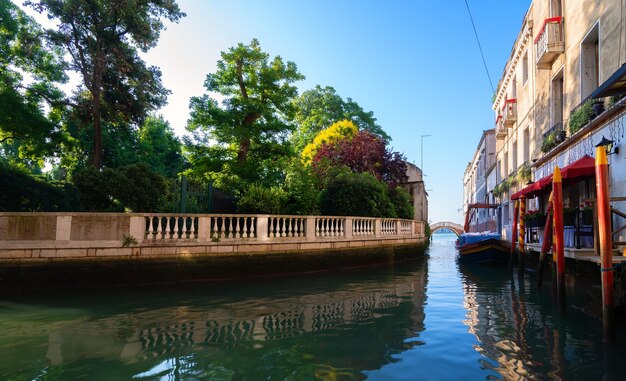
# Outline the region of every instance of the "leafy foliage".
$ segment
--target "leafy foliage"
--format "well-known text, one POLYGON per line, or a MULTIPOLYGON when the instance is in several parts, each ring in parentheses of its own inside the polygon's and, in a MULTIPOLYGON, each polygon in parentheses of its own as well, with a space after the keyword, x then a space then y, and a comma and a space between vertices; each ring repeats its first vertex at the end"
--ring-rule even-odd
POLYGON ((387 193, 387 186, 379 181, 371 173, 353 173, 349 172, 339 174, 330 180, 326 188, 321 191, 320 196, 320 212, 324 215, 353 216, 388 217, 397 217, 397 213, 392 202, 387 193))
POLYGON ((258 41, 254 39, 249 45, 239 44, 223 53, 216 72, 208 75, 204 85, 208 93, 190 100, 191 115, 187 129, 193 134, 185 140, 195 176, 208 178, 215 181, 216 186, 225 189, 242 188, 247 184, 262 182, 268 186, 278 183, 283 175, 276 163, 293 154, 286 138, 293 127, 288 121, 293 118, 294 108, 292 101, 297 95, 297 89, 292 83, 304 78, 293 62, 284 62, 279 56, 270 60, 268 54, 262 51, 258 41), (209 93, 218 93, 226 98, 220 105, 209 93))
POLYGON ((81 193, 81 202, 85 210, 96 211, 114 211, 127 210, 135 212, 152 212, 156 210, 161 199, 167 195, 167 184, 163 176, 152 171, 146 164, 140 163, 113 169, 107 168, 100 172, 96 171, 91 167, 74 173, 73 178, 74 183, 81 193))
POLYGON ((247 186, 237 203, 237 212, 242 213, 267 214, 283 214, 288 194, 281 188, 276 186, 266 187, 256 184, 252 184, 247 186))
POLYGON ((301 155, 305 163, 310 164, 313 159, 316 155, 318 149, 325 145, 331 146, 341 140, 345 140, 350 141, 352 137, 358 134, 358 129, 353 122, 347 120, 343 120, 334 123, 329 127, 321 131, 302 151, 301 155))
POLYGON ((102 139, 102 119, 111 123, 140 124, 150 110, 160 107, 165 103, 167 92, 161 84, 159 68, 147 67, 138 54, 138 50, 145 52, 155 45, 163 28, 162 17, 176 23, 184 15, 173 0, 117 1, 95 0, 41 0, 25 2, 39 12, 46 12, 47 16, 58 23, 58 28, 45 31, 50 43, 58 49, 62 49, 71 58, 66 67, 78 73, 82 81, 75 93, 72 105, 83 121, 82 127, 93 128, 93 148, 92 165, 98 169, 102 167, 104 150, 102 139))
POLYGON ((350 98, 345 101, 337 94, 334 88, 328 86, 323 88, 318 85, 314 89, 303 92, 294 102, 296 109, 295 117, 298 127, 291 139, 297 152, 302 151, 306 145, 310 143, 319 132, 336 122, 343 120, 348 120, 354 123, 359 130, 369 131, 387 141, 391 140, 388 134, 384 132, 381 126, 376 123, 376 119, 371 111, 367 112, 362 109, 363 108, 350 98))
POLYGON ((401 187, 397 187, 393 188, 389 187, 388 190, 388 195, 391 201, 394 206, 398 218, 410 219, 414 219, 414 210, 409 193, 401 187))
POLYGON ((585 102, 572 113, 570 117, 569 124, 570 133, 573 135, 575 133, 587 124, 592 119, 595 114, 593 108, 593 100, 589 100, 585 102))
POLYGON ((55 86, 67 80, 61 66, 61 56, 57 50, 47 48, 41 39, 42 31, 39 25, 9 0, 0 0, 0 19, 2 24, 0 30, 0 92, 0 153, 15 165, 27 159, 31 159, 31 165, 38 161, 41 166, 43 156, 58 153, 59 144, 65 137, 59 128, 58 112, 62 105, 63 93, 55 86), (49 106, 50 115, 46 115, 44 106, 49 106), (26 76, 29 80, 25 81, 26 76))
POLYGON ((80 210, 78 190, 72 184, 65 182, 49 182, 37 177, 33 176, 22 170, 0 161, 0 211, 7 212, 18 212, 22 211, 33 212, 76 211, 80 210))
POLYGON ((345 166, 358 173, 369 173, 375 176, 377 180, 382 181, 393 187, 407 181, 405 158, 397 152, 391 152, 383 139, 367 131, 361 131, 351 139, 343 139, 323 144, 316 152, 313 162, 313 167, 317 173, 324 173, 329 165, 334 166, 345 166))

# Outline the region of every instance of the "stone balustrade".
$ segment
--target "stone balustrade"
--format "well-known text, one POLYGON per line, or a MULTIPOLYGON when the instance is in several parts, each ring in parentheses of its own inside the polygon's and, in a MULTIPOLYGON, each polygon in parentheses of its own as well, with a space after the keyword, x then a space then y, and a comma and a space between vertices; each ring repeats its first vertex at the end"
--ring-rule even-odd
POLYGON ((227 214, 109 213, 0 213, 0 259, 73 257, 90 256, 147 256, 159 254, 204 254, 216 252, 241 252, 319 249, 424 242, 424 222, 411 220, 380 218, 332 216, 311 216, 227 214))

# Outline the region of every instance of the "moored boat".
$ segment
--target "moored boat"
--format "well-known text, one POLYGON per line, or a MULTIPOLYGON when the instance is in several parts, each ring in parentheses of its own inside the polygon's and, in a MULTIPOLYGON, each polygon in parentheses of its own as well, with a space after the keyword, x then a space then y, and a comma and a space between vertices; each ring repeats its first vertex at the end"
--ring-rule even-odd
POLYGON ((510 245, 500 239, 500 234, 489 232, 483 232, 481 233, 465 233, 459 236, 457 243, 457 249, 459 253, 459 261, 465 263, 503 263, 508 261, 510 250, 510 245))

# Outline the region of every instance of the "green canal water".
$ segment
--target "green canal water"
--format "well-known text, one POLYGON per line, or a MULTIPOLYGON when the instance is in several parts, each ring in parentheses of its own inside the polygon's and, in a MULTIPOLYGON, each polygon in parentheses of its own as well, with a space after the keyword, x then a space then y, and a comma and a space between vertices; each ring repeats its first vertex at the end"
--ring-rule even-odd
POLYGON ((427 380, 538 379, 586 380, 597 379, 625 380, 626 331, 620 327, 614 347, 602 344, 600 319, 596 315, 598 309, 587 288, 570 289, 565 314, 560 314, 553 302, 549 281, 541 290, 535 289, 533 273, 520 278, 501 267, 460 267, 455 260, 454 235, 436 234, 426 257, 389 266, 339 272, 237 282, 90 293, 67 293, 62 296, 36 295, 0 299, 0 380, 427 380))

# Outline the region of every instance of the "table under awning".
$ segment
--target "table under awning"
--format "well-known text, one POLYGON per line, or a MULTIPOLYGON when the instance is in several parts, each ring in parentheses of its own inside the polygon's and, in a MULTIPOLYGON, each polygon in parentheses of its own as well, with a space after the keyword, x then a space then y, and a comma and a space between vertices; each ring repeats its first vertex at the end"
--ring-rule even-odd
MULTIPOLYGON (((586 155, 567 166, 566 166, 561 169, 561 173, 563 181, 571 181, 581 178, 595 176, 595 158, 586 155)), ((516 200, 525 195, 527 198, 534 197, 541 194, 548 193, 552 187, 552 174, 551 174, 529 185, 517 192, 511 195, 511 200, 516 200)))

